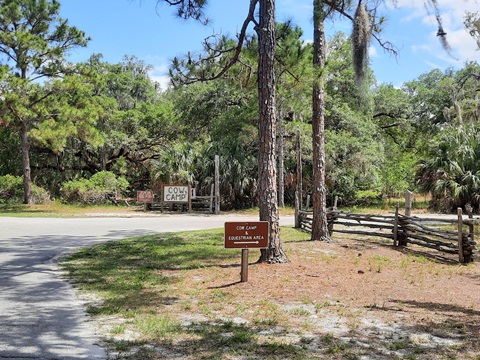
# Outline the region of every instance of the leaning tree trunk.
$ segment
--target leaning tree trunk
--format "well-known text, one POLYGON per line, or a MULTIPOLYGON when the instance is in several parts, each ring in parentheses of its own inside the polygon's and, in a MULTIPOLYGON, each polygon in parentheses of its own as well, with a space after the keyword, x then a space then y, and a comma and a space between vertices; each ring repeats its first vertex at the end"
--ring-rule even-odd
POLYGON ((258 124, 259 134, 258 186, 260 214, 260 221, 269 221, 269 243, 267 249, 262 249, 259 262, 278 263, 287 262, 287 258, 282 249, 280 237, 277 189, 276 158, 276 101, 274 64, 275 46, 275 0, 260 0, 260 9, 259 24, 256 29, 259 40, 258 90, 259 104, 259 120, 258 124))
POLYGON ((23 120, 21 123, 20 137, 21 139, 22 165, 23 169, 24 195, 24 204, 33 204, 32 198, 31 189, 31 171, 29 155, 28 129, 27 120, 23 120))
POLYGON ((313 64, 315 77, 313 87, 312 112, 312 119, 313 133, 312 137, 313 153, 313 207, 312 240, 329 240, 326 206, 326 200, 327 190, 325 180, 325 170, 326 166, 325 151, 325 101, 323 73, 325 67, 326 57, 326 42, 324 21, 325 19, 325 13, 323 7, 323 1, 319 0, 314 0, 314 51, 313 64))

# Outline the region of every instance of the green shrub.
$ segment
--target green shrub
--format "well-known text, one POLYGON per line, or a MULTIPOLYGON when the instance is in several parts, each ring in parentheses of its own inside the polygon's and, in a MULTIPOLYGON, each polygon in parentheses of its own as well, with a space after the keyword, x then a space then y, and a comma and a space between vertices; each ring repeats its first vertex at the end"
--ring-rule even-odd
POLYGON ((378 204, 381 200, 382 196, 381 192, 373 190, 365 190, 363 191, 357 191, 355 195, 356 199, 356 204, 360 206, 365 206, 374 205, 378 204))
POLYGON ((92 183, 95 188, 112 191, 119 191, 123 192, 126 191, 129 185, 128 181, 123 177, 117 177, 114 173, 107 171, 102 171, 95 174, 90 178, 90 182, 92 183))
MULTIPOLYGON (((6 175, 4 176, 0 176, 0 203, 22 203, 24 194, 23 179, 21 176, 6 175)), ((50 202, 50 196, 48 192, 44 189, 32 183, 32 197, 33 203, 38 204, 44 204, 50 202)))
POLYGON ((21 177, 10 175, 6 175, 4 176, 0 176, 0 199, 4 202, 16 202, 15 199, 22 199, 23 195, 23 181, 21 177))
POLYGON ((102 171, 95 174, 89 179, 84 178, 63 183, 62 194, 64 201, 85 204, 99 204, 111 202, 119 195, 126 191, 129 185, 128 181, 122 177, 117 177, 114 173, 106 171, 102 171))

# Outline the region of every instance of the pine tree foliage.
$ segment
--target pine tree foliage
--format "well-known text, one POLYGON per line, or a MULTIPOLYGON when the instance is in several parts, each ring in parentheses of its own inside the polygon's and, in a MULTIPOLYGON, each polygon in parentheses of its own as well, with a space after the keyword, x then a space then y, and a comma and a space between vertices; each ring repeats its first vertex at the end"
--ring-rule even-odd
POLYGON ((0 107, 0 126, 7 126, 13 129, 19 134, 21 141, 22 164, 24 181, 24 202, 28 204, 32 203, 31 189, 32 185, 29 151, 30 147, 29 138, 29 132, 33 125, 45 119, 53 119, 44 105, 46 99, 53 95, 53 91, 44 91, 37 80, 58 77, 67 73, 71 70, 65 63, 65 54, 75 47, 86 46, 88 39, 83 31, 68 25, 68 21, 59 17, 60 3, 56 0, 0 0, 0 62, 7 71, 1 84, 4 99, 0 107))
MULTIPOLYGON (((208 24, 208 19, 205 15, 203 10, 207 3, 207 0, 163 0, 171 6, 176 6, 176 15, 180 18, 185 19, 193 19, 201 22, 204 24, 208 24)), ((160 1, 156 4, 158 5, 162 2, 160 1)))

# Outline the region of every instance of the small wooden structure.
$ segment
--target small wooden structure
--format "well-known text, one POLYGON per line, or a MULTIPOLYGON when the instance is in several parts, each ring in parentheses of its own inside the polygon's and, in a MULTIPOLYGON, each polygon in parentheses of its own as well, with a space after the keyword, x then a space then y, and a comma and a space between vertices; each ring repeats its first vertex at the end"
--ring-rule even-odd
POLYGON ((220 192, 220 157, 215 154, 214 163, 215 168, 214 181, 211 185, 210 195, 203 196, 197 195, 196 191, 197 189, 188 185, 167 184, 160 182, 155 182, 151 184, 154 195, 153 201, 146 204, 146 209, 152 210, 156 209, 163 210, 169 210, 181 209, 182 211, 187 210, 190 212, 193 210, 201 210, 205 211, 207 208, 210 213, 219 214, 220 212, 221 199, 220 192), (184 195, 188 191, 188 200, 181 196, 183 194, 177 193, 179 199, 174 198, 176 194, 171 194, 173 198, 168 200, 167 196, 168 189, 175 188, 175 187, 184 188, 188 187, 188 190, 183 190, 184 195))
MULTIPOLYGON (((196 189, 187 185, 165 184, 158 183, 153 186, 154 195, 153 200, 146 203, 146 209, 150 210, 171 211, 179 210, 191 212, 194 211, 207 211, 210 213, 215 213, 216 209, 216 197, 214 193, 214 184, 211 185, 210 195, 202 196, 197 195, 196 189), (187 191, 189 195, 188 198, 177 199, 166 199, 166 189, 178 188, 184 187, 189 189, 187 191)), ((219 205, 217 205, 218 209, 219 205)))

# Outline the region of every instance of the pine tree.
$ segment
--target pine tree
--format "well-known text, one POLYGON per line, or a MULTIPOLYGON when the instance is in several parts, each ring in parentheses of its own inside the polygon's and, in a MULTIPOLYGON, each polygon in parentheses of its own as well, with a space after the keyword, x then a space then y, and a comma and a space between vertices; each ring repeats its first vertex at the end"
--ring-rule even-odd
POLYGON ((65 64, 64 57, 69 50, 78 46, 86 46, 89 39, 85 37, 85 33, 74 27, 69 26, 67 21, 59 17, 60 3, 56 0, 0 0, 0 59, 4 68, 8 69, 1 84, 0 125, 12 128, 19 134, 21 141, 22 163, 24 182, 24 203, 32 204, 31 187, 31 175, 29 149, 29 131, 35 123, 50 116, 43 103, 54 93, 43 88, 40 80, 61 76, 69 71, 65 64))

